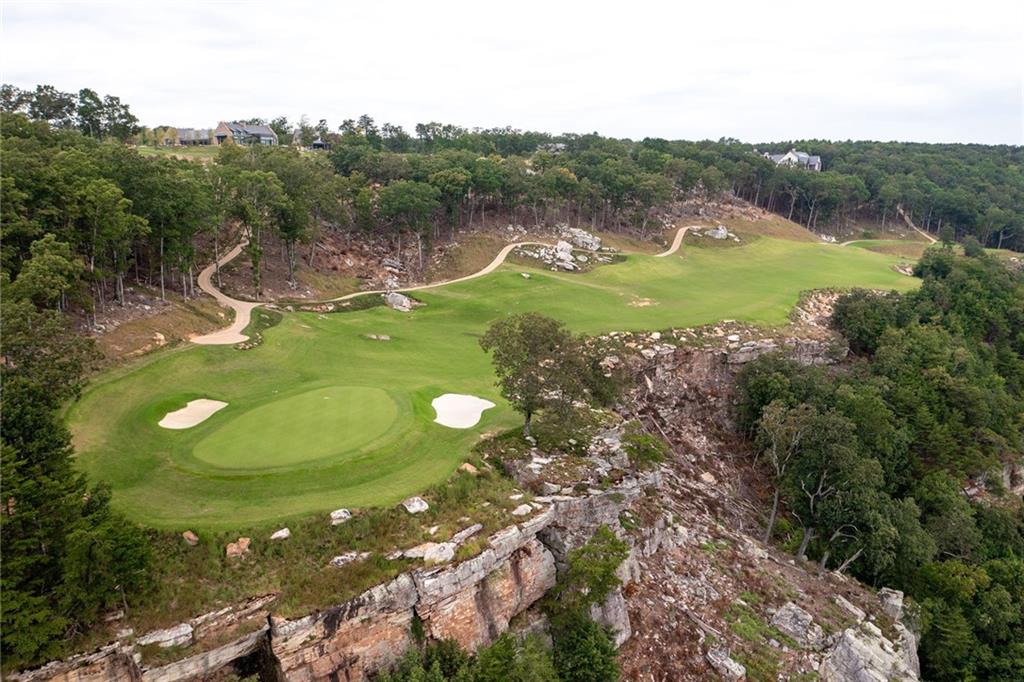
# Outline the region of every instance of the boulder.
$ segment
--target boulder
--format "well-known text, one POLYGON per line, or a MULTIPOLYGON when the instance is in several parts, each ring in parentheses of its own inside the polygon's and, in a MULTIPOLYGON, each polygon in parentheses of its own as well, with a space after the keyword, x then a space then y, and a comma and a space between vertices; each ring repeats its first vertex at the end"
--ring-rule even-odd
POLYGON ((860 627, 844 629, 835 645, 825 656, 819 671, 821 678, 824 682, 880 682, 888 680, 910 681, 920 679, 916 666, 916 653, 904 651, 882 635, 879 630, 868 623, 863 623, 860 627))
POLYGON ((573 248, 571 244, 560 239, 555 246, 555 258, 561 261, 573 262, 574 258, 572 252, 573 248))
POLYGON ((522 504, 517 507, 511 512, 513 516, 524 516, 530 514, 533 510, 532 506, 528 504, 522 504))
POLYGON ((226 547, 226 556, 229 558, 242 556, 244 554, 248 552, 251 541, 251 538, 245 537, 239 537, 236 542, 229 543, 226 547))
POLYGON ((405 499, 401 504, 409 514, 416 514, 424 512, 429 509, 429 504, 421 497, 416 496, 405 499))
POLYGON ((483 528, 482 524, 478 523, 470 526, 458 532, 452 537, 451 542, 457 545, 460 545, 477 533, 483 528))
POLYGON ((882 588, 877 595, 881 603, 883 611, 891 618, 895 620, 902 616, 904 594, 901 591, 888 588, 882 588))
POLYGON ((706 230, 704 234, 709 237, 720 240, 728 239, 730 235, 728 229, 720 224, 713 229, 706 230))
POLYGON ((864 611, 847 600, 843 597, 837 595, 834 600, 837 605, 855 619, 859 623, 865 620, 866 616, 864 611))
POLYGON ((182 534, 183 539, 191 546, 196 546, 199 542, 199 538, 194 532, 190 530, 185 530, 182 534))
POLYGON ((398 292, 389 292, 383 295, 384 301, 387 306, 399 312, 410 312, 414 306, 412 299, 398 292))
POLYGON ((350 510, 343 508, 332 511, 330 514, 330 520, 332 526, 341 524, 349 520, 352 516, 350 510))
POLYGON ((462 471, 474 476, 479 473, 478 469, 472 463, 465 462, 459 466, 458 470, 462 471))
POLYGON ((737 682, 744 679, 746 675, 746 670, 744 666, 731 658, 729 649, 721 647, 717 647, 709 649, 705 656, 706 660, 723 679, 733 682, 737 682))
POLYGON ((425 542, 402 552, 402 556, 406 558, 417 559, 422 559, 428 563, 445 563, 452 560, 458 545, 453 542, 436 543, 432 542, 425 542))
POLYGON ((580 228, 566 227, 562 229, 561 234, 574 245, 579 248, 597 252, 601 247, 601 239, 598 237, 580 228))
POLYGON ((270 537, 271 540, 281 540, 288 539, 291 534, 289 528, 285 527, 273 533, 270 537))
POLYGON ((370 552, 364 552, 350 551, 334 557, 330 560, 329 565, 336 567, 341 567, 353 562, 363 560, 370 556, 370 552))
POLYGON ((788 602, 776 612, 772 619, 771 624, 784 634, 794 639, 803 648, 820 648, 824 639, 824 633, 821 627, 814 623, 813 618, 809 613, 792 602, 788 602))

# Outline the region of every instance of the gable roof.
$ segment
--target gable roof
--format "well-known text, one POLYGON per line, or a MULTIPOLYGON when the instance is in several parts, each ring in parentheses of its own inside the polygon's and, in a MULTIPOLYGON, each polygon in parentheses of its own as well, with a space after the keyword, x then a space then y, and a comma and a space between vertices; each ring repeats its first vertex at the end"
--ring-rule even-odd
POLYGON ((266 125, 252 125, 241 123, 237 122, 226 122, 225 124, 231 131, 233 135, 242 136, 272 137, 276 140, 277 136, 273 129, 266 125))

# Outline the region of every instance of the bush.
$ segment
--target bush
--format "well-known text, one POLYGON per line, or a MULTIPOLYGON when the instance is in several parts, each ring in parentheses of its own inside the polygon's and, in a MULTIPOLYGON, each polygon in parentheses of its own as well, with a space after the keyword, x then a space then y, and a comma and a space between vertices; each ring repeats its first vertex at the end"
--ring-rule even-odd
POLYGON ((649 469, 665 460, 669 448, 660 438, 640 431, 638 426, 634 423, 628 429, 622 440, 622 444, 632 464, 639 469, 649 469))
POLYGON ((562 616, 553 629, 553 650, 554 666, 561 682, 613 682, 619 679, 619 667, 616 661, 616 652, 612 638, 607 630, 590 619, 584 611, 578 609, 562 616))

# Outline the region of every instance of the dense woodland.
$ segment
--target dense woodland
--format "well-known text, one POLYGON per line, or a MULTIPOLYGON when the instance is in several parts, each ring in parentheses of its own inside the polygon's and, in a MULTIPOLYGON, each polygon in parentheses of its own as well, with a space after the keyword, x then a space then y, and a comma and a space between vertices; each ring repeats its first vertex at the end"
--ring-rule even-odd
MULTIPOLYGON (((1024 249, 1024 151, 1020 147, 899 143, 802 141, 758 147, 776 151, 794 146, 823 156, 823 173, 776 166, 739 141, 618 140, 594 134, 557 136, 508 128, 479 130, 435 123, 418 124, 413 135, 392 124, 377 125, 369 116, 344 121, 335 133, 327 124, 290 126, 283 118, 270 121, 283 140, 319 138, 332 144, 330 152, 308 152, 296 146, 245 148, 226 144, 211 165, 140 154, 135 144, 152 138, 119 99, 83 89, 76 96, 43 85, 26 92, 5 84, 0 95, 3 111, 3 269, 13 280, 32 257, 32 244, 52 233, 53 241, 36 247, 53 261, 56 250, 68 248, 74 256, 35 298, 62 308, 75 301, 90 309, 122 300, 125 278, 192 296, 196 270, 241 229, 249 241, 248 255, 253 265, 253 296, 260 297, 264 241, 273 234, 285 242, 292 274, 302 245, 313 245, 321 230, 355 231, 392 242, 400 253, 403 239, 418 246, 414 267, 421 266, 428 244, 450 237, 456 228, 483 224, 488 216, 523 224, 566 222, 647 233, 664 207, 694 196, 716 197, 727 192, 821 231, 859 220, 896 221, 897 206, 920 225, 950 241, 972 235, 985 246, 1024 249)), ((304 248, 302 258, 315 259, 315 248, 304 248)))
POLYGON ((1003 481, 990 473, 1019 458, 1024 447, 1024 279, 979 249, 965 258, 945 249, 927 251, 914 272, 924 280, 920 290, 906 295, 854 291, 838 300, 833 322, 848 340, 858 360, 838 371, 802 366, 782 357, 766 357, 751 364, 740 378, 739 422, 759 442, 758 463, 770 473, 775 493, 765 538, 778 538, 798 555, 816 559, 821 567, 851 572, 867 583, 903 588, 921 608, 923 680, 1024 680, 1024 514, 1018 497, 1004 495, 1003 481), (987 500, 972 500, 963 494, 968 476, 981 477, 987 500))
MULTIPOLYGON (((840 375, 771 358, 753 364, 742 381, 741 424, 762 445, 759 462, 773 470, 777 492, 768 532, 826 567, 850 571, 868 582, 903 587, 921 604, 924 662, 928 679, 1019 679, 1024 677, 1024 528, 1019 509, 969 502, 960 492, 965 476, 981 473, 1021 450, 1024 406, 1024 290, 1020 279, 973 245, 1024 249, 1024 150, 1018 147, 805 141, 757 147, 775 152, 794 146, 823 157, 824 173, 777 167, 738 141, 616 140, 595 135, 552 135, 508 129, 474 130, 434 123, 417 125, 413 135, 365 116, 339 127, 271 121, 282 137, 331 142, 330 152, 312 152, 293 146, 247 148, 226 144, 210 164, 142 154, 137 145, 156 139, 115 96, 2 87, 3 166, 0 181, 4 346, 3 379, 2 648, 5 668, 33 663, 64 653, 62 647, 110 609, 146 591, 149 550, 144 533, 109 510, 107 490, 91 487, 72 467, 71 444, 58 410, 79 392, 94 356, 88 343, 70 332, 65 310, 95 311, 123 300, 126 280, 191 297, 197 268, 243 235, 253 267, 253 297, 260 297, 263 249, 271 234, 286 244, 291 273, 322 230, 336 230, 418 247, 420 260, 430 244, 491 218, 527 224, 561 221, 646 233, 671 202, 730 193, 821 231, 854 220, 896 221, 896 206, 946 240, 973 238, 970 258, 930 252, 916 268, 924 287, 908 296, 855 293, 840 301, 835 321, 860 359, 840 375)), ((504 643, 502 665, 556 666, 565 680, 586 663, 565 658, 578 648, 607 663, 607 641, 589 625, 568 620, 565 632, 584 639, 546 661, 504 643)), ((487 679, 474 662, 458 659, 468 679, 487 679)), ((434 666, 431 660, 409 660, 408 670, 434 666)))

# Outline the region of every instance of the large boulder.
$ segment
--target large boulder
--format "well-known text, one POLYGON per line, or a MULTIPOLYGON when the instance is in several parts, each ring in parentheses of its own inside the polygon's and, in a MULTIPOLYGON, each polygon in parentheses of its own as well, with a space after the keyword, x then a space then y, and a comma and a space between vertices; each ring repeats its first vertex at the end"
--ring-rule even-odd
POLYGON ((248 552, 251 541, 251 539, 247 537, 239 537, 236 542, 229 543, 226 547, 226 557, 230 558, 242 556, 248 552))
POLYGON ((350 510, 343 508, 332 511, 330 515, 331 526, 339 525, 348 521, 352 516, 350 510))
POLYGON ((579 248, 591 251, 598 251, 601 247, 601 239, 593 234, 579 228, 566 227, 560 232, 564 237, 574 245, 579 248))
POLYGON ((720 240, 728 239, 730 236, 728 229, 720 224, 713 229, 706 230, 704 234, 709 237, 720 240))
POLYGON ((884 637, 879 629, 868 621, 857 627, 844 630, 836 644, 823 660, 819 673, 823 682, 880 682, 896 680, 911 681, 920 679, 916 668, 916 653, 904 650, 905 645, 894 643, 884 637))
POLYGON ((776 612, 772 619, 771 624, 784 634, 795 640, 803 648, 820 648, 824 640, 824 633, 821 627, 814 623, 813 618, 809 613, 792 602, 788 602, 776 612))
POLYGON ((409 514, 416 514, 424 512, 429 509, 429 504, 421 497, 416 496, 405 499, 401 504, 409 514))
POLYGON ((384 301, 387 306, 399 312, 410 312, 414 304, 412 299, 398 292, 389 292, 383 295, 384 301))

